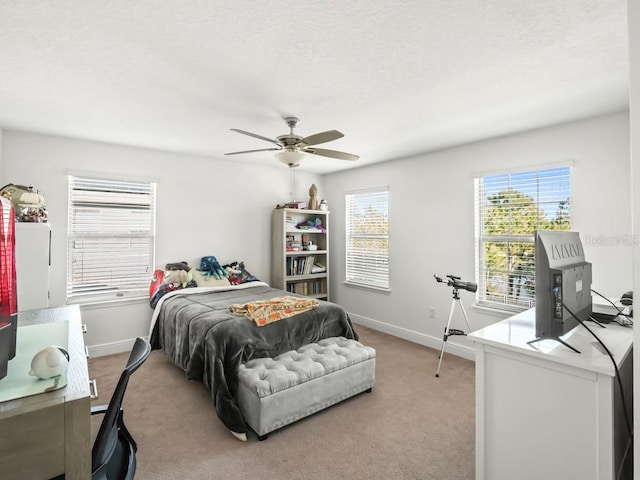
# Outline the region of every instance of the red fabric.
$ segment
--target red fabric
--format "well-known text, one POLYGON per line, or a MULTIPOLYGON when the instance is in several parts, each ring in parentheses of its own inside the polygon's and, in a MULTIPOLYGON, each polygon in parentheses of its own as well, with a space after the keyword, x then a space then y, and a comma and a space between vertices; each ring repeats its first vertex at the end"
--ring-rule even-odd
POLYGON ((9 316, 17 312, 17 294, 16 279, 15 256, 15 216, 13 206, 3 199, 1 203, 0 218, 0 314, 3 319, 8 319, 9 316))
POLYGON ((160 287, 164 282, 164 270, 155 270, 150 284, 149 295, 150 298, 154 298, 153 297, 160 287))

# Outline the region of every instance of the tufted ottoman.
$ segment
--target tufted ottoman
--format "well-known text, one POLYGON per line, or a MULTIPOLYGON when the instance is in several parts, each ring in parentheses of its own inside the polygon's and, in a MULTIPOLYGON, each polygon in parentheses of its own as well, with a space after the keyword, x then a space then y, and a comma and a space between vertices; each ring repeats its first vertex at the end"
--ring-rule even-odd
POLYGON ((302 347, 294 351, 290 351, 273 358, 263 358, 255 359, 241 365, 239 369, 238 404, 248 424, 257 433, 259 440, 264 440, 268 433, 364 391, 370 392, 375 383, 375 350, 356 341, 340 337, 332 337, 302 347))

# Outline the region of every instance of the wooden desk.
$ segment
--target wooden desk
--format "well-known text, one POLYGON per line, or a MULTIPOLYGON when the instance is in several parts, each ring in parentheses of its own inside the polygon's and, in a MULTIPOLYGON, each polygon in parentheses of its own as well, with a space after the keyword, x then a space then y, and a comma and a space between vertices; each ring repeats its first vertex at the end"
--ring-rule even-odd
MULTIPOLYGON (((553 340, 544 340, 530 345, 526 343, 535 338, 535 310, 531 309, 468 335, 476 344, 476 480, 561 480, 572 479, 591 480, 630 479, 632 475, 632 451, 622 409, 622 402, 613 363, 585 328, 579 325, 562 338, 579 350, 580 354, 553 340)), ((609 323, 604 329, 588 321, 587 326, 602 340, 614 356, 624 387, 629 419, 633 423, 633 360, 632 350, 633 332, 631 328, 609 323)))
POLYGON ((79 307, 75 305, 66 307, 27 311, 18 314, 18 336, 21 326, 69 320, 69 335, 68 348, 70 359, 66 386, 58 390, 0 403, 0 476, 3 480, 14 479, 47 479, 65 472, 67 480, 85 480, 90 478, 91 456, 90 392, 87 362, 79 307))

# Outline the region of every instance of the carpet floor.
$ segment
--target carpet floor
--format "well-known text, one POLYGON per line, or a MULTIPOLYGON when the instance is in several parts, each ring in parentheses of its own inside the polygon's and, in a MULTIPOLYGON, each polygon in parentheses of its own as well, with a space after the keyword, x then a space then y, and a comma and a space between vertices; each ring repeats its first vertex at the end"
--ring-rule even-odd
MULTIPOLYGON (((236 480, 257 479, 273 480, 386 479, 472 480, 475 474, 475 375, 473 362, 445 353, 439 378, 435 377, 439 352, 356 324, 361 342, 376 349, 376 384, 371 393, 363 393, 270 434, 267 440, 261 442, 251 433, 248 442, 240 442, 229 433, 217 417, 207 389, 201 382, 187 380, 183 372, 172 364, 161 350, 153 351, 148 359, 130 379, 123 406, 125 422, 138 444, 136 479, 212 479, 236 480)), ((89 359, 90 377, 97 379, 100 397, 93 404, 107 403, 128 357, 126 353, 89 359)), ((101 418, 94 416, 92 427, 95 436, 101 418)))

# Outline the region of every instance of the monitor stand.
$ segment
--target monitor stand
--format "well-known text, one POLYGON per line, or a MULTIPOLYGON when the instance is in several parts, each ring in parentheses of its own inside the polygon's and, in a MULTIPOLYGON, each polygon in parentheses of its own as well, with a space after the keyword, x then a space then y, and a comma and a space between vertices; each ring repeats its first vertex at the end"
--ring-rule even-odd
POLYGON ((536 342, 549 339, 550 340, 554 340, 564 345, 570 349, 577 353, 581 353, 581 352, 563 340, 558 337, 544 337, 540 338, 537 338, 526 343, 530 345, 536 342))

